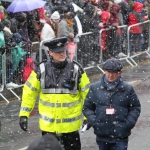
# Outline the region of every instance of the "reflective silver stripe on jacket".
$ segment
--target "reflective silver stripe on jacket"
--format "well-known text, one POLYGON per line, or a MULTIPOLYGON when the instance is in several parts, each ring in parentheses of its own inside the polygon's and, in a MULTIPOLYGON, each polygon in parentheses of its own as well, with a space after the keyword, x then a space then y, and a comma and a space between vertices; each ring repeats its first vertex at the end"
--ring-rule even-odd
POLYGON ((21 107, 20 110, 23 111, 29 112, 33 109, 25 107, 21 107))
POLYGON ((27 80, 25 84, 26 85, 33 91, 37 91, 35 92, 39 91, 34 87, 33 87, 31 83, 27 80))
POLYGON ((73 79, 75 79, 75 83, 74 90, 76 90, 78 85, 77 86, 78 76, 78 70, 79 68, 77 64, 74 64, 74 70, 73 75, 73 79))
POLYGON ((47 94, 45 93, 53 94, 57 93, 57 94, 61 93, 66 94, 76 94, 79 92, 76 90, 71 90, 63 88, 52 88, 48 89, 42 89, 42 93, 43 93, 47 94))
POLYGON ((75 80, 75 85, 73 90, 71 90, 64 88, 53 88, 45 89, 45 67, 44 63, 42 63, 40 64, 41 76, 41 80, 40 78, 41 82, 41 89, 43 94, 56 94, 54 93, 60 94, 58 93, 65 94, 77 94, 78 92, 77 87, 78 85, 77 86, 78 82, 78 72, 79 66, 76 64, 74 64, 74 68, 73 77, 75 80))
POLYGON ((46 121, 50 122, 54 122, 56 119, 56 123, 62 123, 60 122, 64 123, 73 122, 78 120, 83 116, 81 115, 76 117, 70 118, 58 119, 50 118, 46 116, 44 116, 40 114, 40 118, 46 121))
POLYGON ((81 88, 81 92, 83 92, 87 90, 90 86, 90 84, 88 84, 83 88, 81 88))
POLYGON ((45 89, 45 68, 44 63, 41 63, 40 65, 41 77, 40 82, 41 80, 41 88, 44 89, 45 89))
POLYGON ((40 103, 46 106, 53 107, 70 107, 75 106, 81 102, 83 100, 80 99, 74 102, 68 103, 54 103, 46 102, 41 99, 40 100, 39 99, 40 103))

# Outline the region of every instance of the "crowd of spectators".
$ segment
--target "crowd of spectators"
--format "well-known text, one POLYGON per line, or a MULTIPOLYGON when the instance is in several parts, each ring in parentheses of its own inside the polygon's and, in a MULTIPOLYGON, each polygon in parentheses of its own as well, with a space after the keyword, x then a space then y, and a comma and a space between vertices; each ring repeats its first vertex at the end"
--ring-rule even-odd
MULTIPOLYGON (((93 32, 96 34, 87 42, 85 38, 85 43, 87 43, 99 45, 99 30, 107 28, 111 28, 112 30, 102 32, 101 45, 98 50, 91 49, 91 53, 95 57, 90 59, 94 59, 102 49, 104 58, 115 57, 119 58, 125 56, 123 49, 124 35, 125 37, 124 29, 117 28, 119 26, 126 25, 128 26, 134 24, 139 23, 150 18, 150 1, 148 0, 105 0, 44 0, 47 2, 44 7, 33 10, 29 12, 25 12, 11 13, 6 11, 6 10, 10 3, 3 1, 1 2, 0 11, 0 31, 2 31, 5 43, 5 46, 0 44, 1 54, 6 50, 7 62, 10 66, 7 72, 8 76, 6 82, 8 87, 13 87, 18 86, 13 80, 13 74, 18 68, 21 75, 27 58, 33 58, 37 63, 37 56, 38 48, 36 53, 29 50, 33 42, 39 42, 43 40, 49 40, 60 37, 64 36, 68 38, 68 42, 72 42, 77 43, 78 41, 76 35, 88 32, 93 32), (19 57, 15 57, 16 54, 19 57)), ((142 49, 142 44, 145 38, 146 33, 148 37, 148 29, 147 25, 143 30, 143 25, 137 25, 139 26, 132 27, 130 31, 130 56, 140 52, 142 49)), ((43 46, 43 58, 48 59, 47 47, 43 46)), ((86 53, 86 49, 82 50, 86 53)))

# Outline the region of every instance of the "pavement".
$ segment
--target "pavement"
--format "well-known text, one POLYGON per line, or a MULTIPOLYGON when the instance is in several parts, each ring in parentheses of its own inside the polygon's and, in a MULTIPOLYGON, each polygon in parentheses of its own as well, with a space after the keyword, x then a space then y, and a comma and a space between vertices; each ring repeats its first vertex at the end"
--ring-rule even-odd
MULTIPOLYGON (((144 61, 138 64, 140 65, 136 67, 126 66, 123 72, 122 76, 124 80, 133 85, 133 86, 139 97, 141 103, 142 109, 142 111, 137 123, 135 127, 132 131, 132 133, 129 139, 129 143, 128 150, 149 150, 150 148, 150 133, 149 135, 150 127, 150 115, 149 111, 150 101, 150 61, 144 61)), ((20 129, 19 124, 19 118, 18 116, 21 102, 20 101, 15 99, 7 105, 5 102, 0 104, 0 119, 2 124, 2 128, 0 134, 0 150, 21 150, 26 149, 27 146, 36 138, 42 135, 41 134, 41 133, 38 126, 38 121, 37 108, 36 106, 34 110, 32 113, 30 118, 29 119, 28 132, 25 132, 20 129)), ((98 150, 98 148, 95 141, 95 135, 93 134, 93 130, 92 128, 88 131, 87 131, 82 135, 81 136, 82 150, 98 150)), ((95 82, 97 79, 98 81, 101 76, 101 74, 94 75, 96 76, 90 78, 91 82, 95 82)))

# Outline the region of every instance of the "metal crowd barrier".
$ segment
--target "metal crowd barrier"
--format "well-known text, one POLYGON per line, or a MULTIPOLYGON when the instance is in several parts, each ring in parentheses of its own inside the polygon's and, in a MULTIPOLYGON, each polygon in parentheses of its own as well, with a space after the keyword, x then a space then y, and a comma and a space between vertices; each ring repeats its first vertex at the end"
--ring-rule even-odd
MULTIPOLYGON (((139 23, 129 26, 127 31, 128 43, 128 57, 127 58, 131 60, 134 64, 132 66, 134 65, 135 66, 139 65, 133 60, 133 58, 142 54, 145 53, 149 56, 150 56, 150 52, 149 54, 150 48, 150 36, 149 38, 150 32, 150 20, 146 20, 148 21, 145 21, 141 23, 139 23), (131 27, 142 25, 145 25, 146 23, 148 27, 148 31, 147 32, 148 38, 144 38, 148 40, 148 44, 147 42, 148 45, 146 50, 144 51, 143 52, 141 48, 141 52, 138 53, 134 55, 130 55, 130 31, 131 27)), ((143 36, 146 36, 144 33, 143 36)), ((145 45, 145 44, 146 43, 142 44, 145 45)), ((144 28, 143 29, 144 31, 144 28)), ((143 31, 142 32, 143 34, 143 31)))
MULTIPOLYGON (((120 43, 117 43, 118 40, 116 36, 115 38, 116 42, 115 40, 112 45, 111 46, 110 41, 108 41, 109 43, 108 51, 110 51, 110 48, 113 52, 113 49, 116 49, 116 52, 115 53, 111 52, 109 53, 113 53, 112 56, 113 57, 118 57, 118 59, 123 60, 125 59, 129 64, 133 66, 131 62, 126 58, 128 58, 127 43, 128 43, 127 39, 127 35, 126 33, 127 29, 127 25, 122 25, 124 26, 120 26, 116 27, 121 29, 121 33, 120 37, 118 35, 118 39, 119 37, 120 39, 120 43), (127 56, 121 57, 120 57, 117 55, 121 52, 122 52, 127 56), (120 47, 120 52, 119 49, 119 45, 120 47), (113 44, 113 48, 112 46, 113 44)), ((102 33, 104 32, 108 32, 106 33, 107 38, 110 37, 108 38, 114 40, 113 38, 115 37, 111 35, 113 34, 111 34, 109 33, 115 32, 115 34, 117 33, 117 29, 107 28, 105 29, 100 30, 100 45, 103 45, 101 44, 102 38, 102 33)), ((106 50, 107 52, 107 49, 103 51, 101 47, 101 58, 102 62, 104 61, 104 57, 103 52, 105 53, 106 50)), ((108 45, 107 40, 105 44, 108 45)))
MULTIPOLYGON (((133 58, 142 54, 145 53, 149 56, 150 56, 150 37, 149 39, 150 31, 150 25, 149 20, 148 20, 141 23, 135 24, 128 27, 127 25, 122 26, 118 26, 118 28, 120 28, 122 32, 122 37, 123 39, 121 43, 122 51, 127 56, 118 58, 118 59, 122 60, 126 60, 128 64, 132 66, 132 67, 136 65, 136 66, 138 65, 133 59, 133 58), (129 31, 131 27, 138 25, 143 25, 147 23, 149 27, 148 29, 148 33, 147 34, 148 38, 145 38, 148 40, 148 44, 146 50, 141 50, 143 51, 139 53, 132 56, 130 54, 130 50, 129 31)), ((98 36, 96 37, 99 37, 99 46, 98 43, 96 47, 93 46, 93 40, 97 39, 98 38, 94 38, 94 34, 96 33, 90 32, 85 33, 78 35, 77 36, 78 41, 77 44, 77 61, 83 66, 85 70, 92 68, 97 67, 104 73, 104 71, 100 66, 105 60, 103 54, 105 50, 103 52, 102 47, 102 34, 104 31, 107 32, 107 39, 110 33, 108 32, 112 30, 112 28, 109 28, 105 29, 101 29, 98 36), (93 61, 97 54, 92 51, 96 48, 97 50, 94 51, 99 51, 98 56, 99 54, 99 61, 95 61, 97 62, 89 65, 91 66, 88 66, 89 59, 89 55, 91 55, 90 59, 91 58, 93 57, 94 58, 89 60, 93 61), (93 36, 93 39, 92 37, 93 36)), ((111 48, 111 46, 115 47, 117 43, 114 42, 113 45, 110 45, 111 48)), ((109 46, 108 45, 107 41, 105 41, 107 46, 109 46)), ((119 50, 117 54, 116 52, 116 55, 119 54, 119 50)), ((113 38, 111 37, 109 37, 109 38, 113 38)), ((145 45, 145 44, 146 43, 142 44, 145 45)), ((107 60, 109 58, 108 56, 107 60)), ((113 30, 115 31, 114 28, 113 30)), ((111 56, 114 57, 116 56, 111 56)), ((145 37, 145 34, 144 35, 145 37)))
MULTIPOLYGON (((0 74, 0 95, 8 104, 9 102, 9 101, 2 93, 4 90, 5 88, 8 92, 9 90, 19 101, 20 99, 20 98, 18 94, 14 92, 14 88, 15 89, 22 87, 24 84, 22 82, 22 70, 20 70, 18 65, 17 69, 13 72, 12 74, 11 69, 13 69, 12 64, 12 49, 15 48, 17 49, 17 46, 10 49, 8 49, 2 54, 0 54, 0 59, 1 57, 0 61, 1 69, 2 67, 0 74), (16 84, 18 85, 14 87, 7 87, 8 82, 9 84, 9 79, 11 75, 12 77, 12 82, 16 84)), ((20 61, 22 61, 22 69, 25 65, 26 61, 27 58, 32 57, 33 57, 32 55, 37 52, 38 52, 39 48, 39 42, 33 42, 32 45, 28 45, 27 51, 26 55, 22 57, 20 61), (35 46, 36 45, 38 46, 35 46)), ((35 57, 34 59, 36 59, 35 57)))
MULTIPOLYGON (((110 32, 112 29, 110 28, 106 28, 108 29, 103 29, 98 32, 89 32, 78 35, 76 35, 76 41, 77 47, 75 59, 82 65, 85 70, 90 69, 96 67, 103 73, 104 73, 104 71, 101 67, 102 64, 105 60, 103 53, 106 51, 104 50, 103 52, 102 47, 102 36, 103 32, 107 32, 107 38, 112 38, 110 32)), ((150 56, 150 37, 149 39, 150 29, 150 21, 148 20, 141 23, 135 24, 127 28, 127 26, 119 26, 118 28, 122 29, 123 41, 121 41, 122 52, 126 54, 126 56, 122 58, 117 58, 121 60, 126 60, 132 67, 138 65, 133 59, 133 58, 142 54, 145 53, 149 56, 150 56), (147 35, 144 34, 144 36, 148 36, 149 37, 145 37, 145 40, 147 38, 147 46, 145 50, 140 53, 136 54, 137 55, 130 56, 130 41, 129 37, 130 33, 130 28, 137 25, 143 25, 148 23, 147 27, 148 25, 147 35)), ((6 89, 12 93, 19 101, 21 97, 14 92, 14 88, 6 88, 6 84, 9 77, 9 71, 11 68, 11 63, 7 63, 7 60, 11 61, 11 58, 6 58, 8 57, 6 52, 2 53, 4 54, 0 54, 0 65, 2 69, 1 68, 0 77, 0 96, 8 103, 9 103, 8 99, 4 97, 2 93, 4 89, 6 89)), ((39 63, 43 61, 43 46, 44 42, 50 41, 48 40, 50 39, 39 42, 34 42, 28 47, 28 51, 26 57, 24 58, 24 62, 25 62, 27 58, 32 57, 33 54, 34 56, 35 61, 39 61, 36 63, 39 63), (38 60, 36 55, 34 54, 38 52, 38 60)), ((14 81, 19 85, 16 88, 22 87, 24 85, 20 79, 21 79, 21 73, 19 69, 17 69, 14 74, 14 81)), ((115 36, 116 32, 113 28, 113 36, 115 36)), ((109 45, 112 48, 111 46, 116 47, 115 43, 114 41, 113 45, 109 45)), ((107 43, 107 39, 106 42, 106 47, 111 43, 107 43)), ((114 55, 116 54, 118 53, 114 53, 114 55)), ((146 45, 146 44, 142 44, 145 45, 146 45)))
POLYGON ((5 69, 6 71, 6 53, 4 50, 4 52, 0 54, 0 65, 1 69, 0 74, 0 85, 1 83, 0 91, 0 95, 8 104, 9 102, 7 99, 2 93, 5 87, 5 82, 6 74, 5 69))
POLYGON ((96 67, 104 73, 103 69, 98 65, 101 63, 101 53, 99 39, 99 32, 94 33, 92 32, 88 32, 86 33, 76 35, 77 42, 77 46, 76 57, 77 61, 83 66, 84 70, 90 69, 96 67))

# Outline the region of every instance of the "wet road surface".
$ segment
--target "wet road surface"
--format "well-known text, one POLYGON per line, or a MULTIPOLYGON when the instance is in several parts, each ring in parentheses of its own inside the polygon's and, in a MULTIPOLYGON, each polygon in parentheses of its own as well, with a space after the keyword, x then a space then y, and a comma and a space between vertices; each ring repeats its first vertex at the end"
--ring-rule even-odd
MULTIPOLYGON (((150 148, 150 95, 150 63, 148 64, 123 70, 123 76, 122 74, 123 79, 133 85, 137 93, 141 103, 142 109, 142 111, 138 121, 135 127, 132 131, 132 133, 129 139, 129 146, 128 150, 149 150, 150 148)), ((0 105, 0 119, 2 123, 2 130, 0 133, 0 150, 18 150, 23 148, 27 146, 36 138, 42 135, 41 134, 38 125, 37 107, 32 113, 31 116, 28 121, 29 123, 28 128, 28 132, 25 132, 20 129, 19 123, 19 119, 18 117, 20 105, 20 101, 15 101, 8 104, 6 104, 0 105)), ((95 136, 93 133, 93 129, 88 130, 90 131, 86 131, 84 135, 81 135, 82 149, 83 150, 98 150, 95 140, 95 136)))

